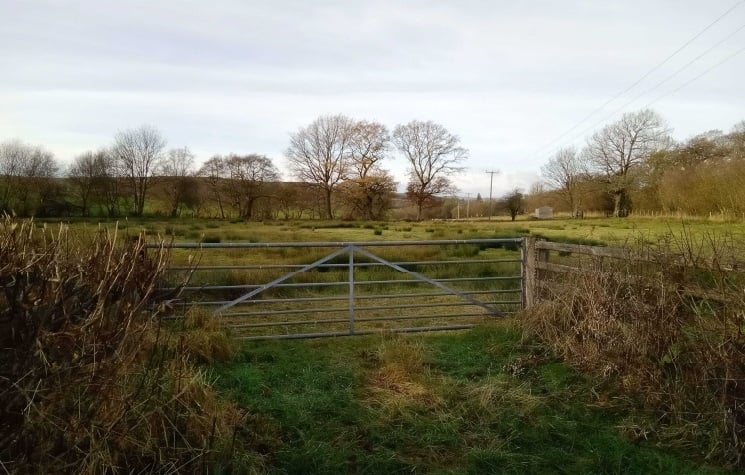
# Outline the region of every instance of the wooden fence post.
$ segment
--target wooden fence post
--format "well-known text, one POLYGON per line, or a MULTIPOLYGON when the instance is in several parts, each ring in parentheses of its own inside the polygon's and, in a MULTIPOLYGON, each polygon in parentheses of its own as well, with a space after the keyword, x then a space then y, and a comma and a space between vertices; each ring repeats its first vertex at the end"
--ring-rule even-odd
POLYGON ((522 282, 523 288, 522 296, 524 309, 530 308, 537 302, 538 288, 538 267, 537 265, 539 261, 547 261, 547 251, 536 249, 536 244, 539 240, 536 236, 523 237, 522 268, 522 282))

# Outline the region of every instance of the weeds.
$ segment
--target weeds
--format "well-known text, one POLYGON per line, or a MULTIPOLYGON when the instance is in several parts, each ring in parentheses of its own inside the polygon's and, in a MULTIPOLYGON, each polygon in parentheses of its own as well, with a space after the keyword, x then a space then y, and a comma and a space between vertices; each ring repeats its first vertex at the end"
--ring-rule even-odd
POLYGON ((640 438, 653 438, 741 467, 745 464, 745 338, 743 331, 745 322, 745 277, 741 272, 742 241, 730 235, 704 234, 694 237, 684 228, 680 233, 670 233, 654 245, 645 240, 632 247, 632 255, 643 256, 644 260, 613 261, 600 259, 587 261, 567 279, 554 279, 544 289, 544 301, 525 314, 524 328, 528 334, 537 335, 572 365, 598 376, 610 378, 641 403, 640 415, 629 419, 623 425, 628 433, 640 438))
POLYGON ((146 249, 142 235, 118 246, 115 233, 101 232, 87 241, 73 238, 62 224, 55 231, 6 218, 0 225, 0 363, 0 458, 5 469, 17 473, 77 473, 206 472, 223 465, 235 448, 234 436, 244 414, 231 404, 221 400, 212 389, 210 373, 193 362, 227 358, 231 355, 230 344, 209 319, 196 313, 187 319, 189 329, 174 330, 157 323, 149 309, 150 296, 169 258, 164 248, 146 249))

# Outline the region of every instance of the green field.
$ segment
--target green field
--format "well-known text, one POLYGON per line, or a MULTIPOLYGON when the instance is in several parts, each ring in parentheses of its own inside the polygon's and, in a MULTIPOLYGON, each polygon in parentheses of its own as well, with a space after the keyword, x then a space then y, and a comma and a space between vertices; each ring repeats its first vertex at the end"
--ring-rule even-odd
MULTIPOLYGON (((276 221, 259 222, 227 221, 189 218, 167 220, 151 218, 135 218, 116 221, 102 221, 98 219, 74 219, 61 221, 70 223, 73 229, 90 232, 102 226, 112 230, 116 224, 122 233, 132 234, 144 231, 150 234, 173 238, 178 241, 226 242, 231 241, 275 242, 286 241, 348 241, 434 239, 457 239, 507 237, 538 235, 554 240, 612 245, 621 245, 637 238, 654 239, 672 232, 679 233, 684 230, 693 234, 714 233, 745 233, 745 222, 698 219, 684 219, 657 217, 605 218, 536 220, 520 219, 514 222, 502 217, 489 221, 373 222, 276 221)), ((61 220, 49 220, 50 224, 61 220)))
POLYGON ((244 345, 237 363, 215 367, 218 388, 248 410, 244 435, 253 442, 257 454, 243 463, 275 473, 536 473, 727 473, 688 458, 682 449, 667 449, 646 441, 628 417, 630 408, 615 400, 601 382, 588 380, 565 366, 535 343, 522 341, 520 332, 512 321, 467 331, 413 336, 378 336, 287 342, 253 342, 244 345))

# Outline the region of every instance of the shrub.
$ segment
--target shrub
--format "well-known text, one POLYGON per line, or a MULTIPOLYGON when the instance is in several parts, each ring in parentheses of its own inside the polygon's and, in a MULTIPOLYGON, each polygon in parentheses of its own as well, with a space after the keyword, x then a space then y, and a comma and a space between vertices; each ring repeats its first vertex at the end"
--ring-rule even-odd
POLYGON ((201 242, 206 243, 220 243, 221 241, 221 237, 216 235, 206 235, 202 238, 201 242))
POLYGON ((87 242, 70 237, 63 225, 56 231, 35 229, 31 222, 17 222, 7 218, 0 226, 0 369, 0 459, 5 469, 17 473, 130 473, 205 472, 227 461, 242 414, 235 406, 220 400, 210 386, 209 374, 192 361, 230 356, 224 339, 208 337, 217 330, 203 318, 193 317, 188 324, 209 336, 196 337, 188 332, 175 332, 158 322, 149 306, 154 288, 169 257, 163 247, 147 250, 142 236, 117 245, 117 236, 103 231, 87 242))
POLYGON ((612 261, 608 259, 594 259, 584 263, 578 271, 561 278, 554 278, 542 291, 542 302, 525 312, 523 323, 526 333, 540 338, 572 365, 602 378, 609 378, 645 407, 639 414, 652 412, 650 417, 641 416, 627 420, 626 427, 632 435, 657 438, 708 457, 716 457, 734 466, 745 467, 745 331, 745 295, 742 290, 745 277, 741 272, 743 249, 733 238, 707 235, 696 240, 686 233, 676 236, 671 234, 652 247, 647 241, 629 253, 645 256, 645 260, 612 261))

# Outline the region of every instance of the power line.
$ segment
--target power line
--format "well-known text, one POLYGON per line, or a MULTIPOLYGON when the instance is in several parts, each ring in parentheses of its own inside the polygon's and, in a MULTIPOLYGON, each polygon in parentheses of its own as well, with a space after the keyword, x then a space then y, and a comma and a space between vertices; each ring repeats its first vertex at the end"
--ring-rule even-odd
POLYGON ((703 72, 684 83, 672 91, 666 92, 647 104, 645 108, 650 106, 655 103, 664 98, 679 91, 685 87, 699 79, 705 75, 709 72, 727 62, 745 51, 745 47, 742 47, 729 56, 703 71, 703 72))
POLYGON ((608 105, 628 92, 635 87, 665 64, 712 27, 745 2, 745 0, 739 0, 714 20, 692 37, 663 60, 648 71, 640 78, 623 90, 615 95, 571 127, 550 142, 543 146, 534 153, 531 158, 539 154, 559 141, 568 135, 608 105))
MULTIPOLYGON (((745 28, 745 23, 734 31, 718 42, 696 57, 685 64, 673 73, 652 87, 637 95, 609 114, 581 131, 578 135, 573 136, 570 142, 582 136, 604 122, 608 120, 616 114, 640 98, 654 91, 694 63, 699 59, 707 54, 745 28)), ((656 102, 662 98, 679 90, 698 79, 704 75, 735 56, 742 51, 739 50, 724 60, 705 70, 705 71, 675 90, 664 94, 645 106, 645 108, 656 102)))

